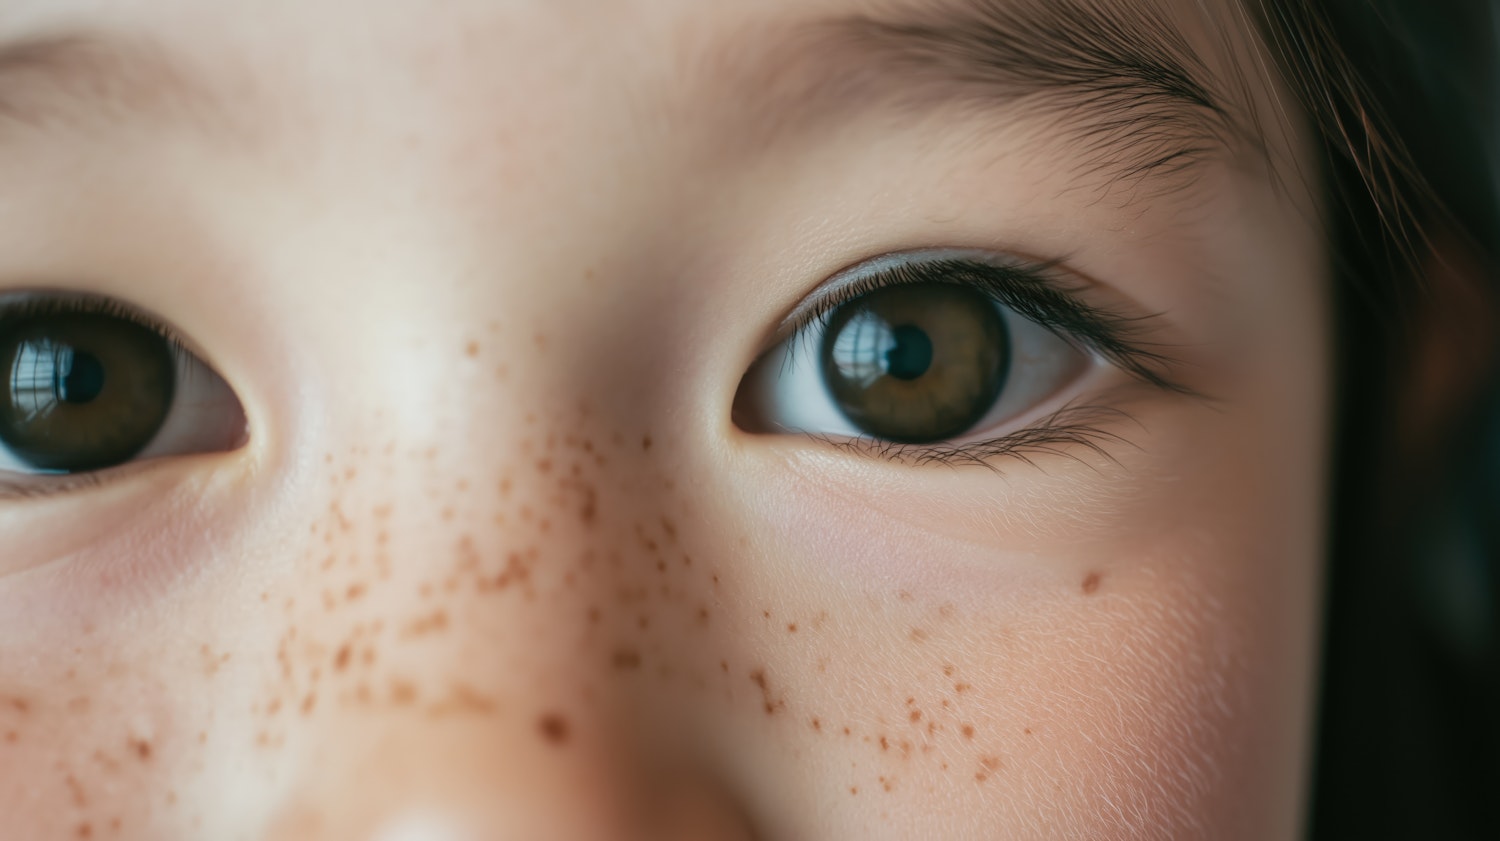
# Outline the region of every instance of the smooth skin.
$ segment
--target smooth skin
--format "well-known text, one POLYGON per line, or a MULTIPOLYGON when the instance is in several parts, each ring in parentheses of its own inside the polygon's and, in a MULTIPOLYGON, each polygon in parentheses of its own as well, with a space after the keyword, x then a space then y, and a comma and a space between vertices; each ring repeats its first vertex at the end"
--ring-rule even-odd
POLYGON ((1222 154, 1169 186, 1120 183, 1043 113, 957 105, 915 118, 897 101, 817 100, 778 112, 774 94, 840 64, 798 54, 800 26, 896 4, 739 0, 305 0, 234 4, 208 0, 3 0, 0 41, 86 32, 108 73, 5 68, 0 92, 34 113, 0 125, 0 290, 75 289, 118 298, 163 318, 235 391, 250 430, 243 448, 147 460, 63 491, 0 497, 0 814, 9 839, 682 839, 1295 838, 1304 803, 1326 487, 1329 332, 1325 246, 1305 173, 1308 143, 1236 15, 1184 1, 1169 10, 1212 73, 1241 66, 1265 142, 1263 156, 1222 154), (1008 424, 1017 430, 1070 400, 1108 405, 1107 440, 972 465, 898 463, 806 435, 747 432, 732 419, 736 390, 787 314, 838 270, 885 253, 953 247, 1062 262, 1100 303, 1144 318, 1193 394, 1155 389, 1104 363, 1008 424))

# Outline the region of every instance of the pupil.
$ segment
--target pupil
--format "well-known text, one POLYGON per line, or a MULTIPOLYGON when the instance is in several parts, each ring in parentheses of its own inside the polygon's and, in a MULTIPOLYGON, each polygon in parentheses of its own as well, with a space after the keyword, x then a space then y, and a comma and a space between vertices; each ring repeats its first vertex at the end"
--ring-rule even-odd
POLYGON ((886 368, 888 374, 898 379, 908 381, 918 379, 930 369, 933 358, 933 344, 926 331, 912 325, 902 325, 891 330, 892 347, 885 353, 886 368))
POLYGON ((57 393, 62 401, 73 404, 87 404, 97 399, 103 390, 105 382, 105 370, 98 358, 86 352, 68 350, 60 354, 59 375, 57 379, 57 393))

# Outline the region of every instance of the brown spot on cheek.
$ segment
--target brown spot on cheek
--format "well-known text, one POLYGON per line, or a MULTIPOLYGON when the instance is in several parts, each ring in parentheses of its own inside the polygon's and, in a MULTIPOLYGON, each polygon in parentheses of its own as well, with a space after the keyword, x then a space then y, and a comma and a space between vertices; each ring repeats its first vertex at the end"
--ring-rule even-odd
POLYGON ((538 721, 538 730, 543 740, 556 747, 561 747, 567 743, 571 734, 571 727, 569 721, 564 717, 555 713, 550 713, 542 716, 538 721))
POLYGON ((762 695, 764 713, 769 716, 774 716, 779 710, 785 706, 784 701, 777 700, 773 697, 766 674, 763 669, 757 669, 750 672, 749 676, 751 681, 758 687, 762 695))
POLYGON ((1102 582, 1102 577, 1100 573, 1096 572, 1091 572, 1084 579, 1081 586, 1082 592, 1086 595, 1092 595, 1098 591, 1102 582))

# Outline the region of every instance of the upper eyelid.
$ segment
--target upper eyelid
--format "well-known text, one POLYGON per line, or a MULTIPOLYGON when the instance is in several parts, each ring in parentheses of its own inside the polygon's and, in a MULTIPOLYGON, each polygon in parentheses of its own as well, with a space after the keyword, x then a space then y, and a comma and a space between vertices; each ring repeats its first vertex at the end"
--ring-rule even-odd
POLYGON ((946 260, 963 260, 1013 266, 1018 269, 1034 271, 1055 264, 1059 261, 1031 261, 1021 256, 1009 256, 985 250, 955 247, 937 247, 891 252, 856 262, 836 272, 802 300, 778 325, 775 334, 783 338, 810 325, 827 306, 828 301, 837 299, 840 291, 870 278, 888 274, 904 266, 916 263, 928 263, 946 260))
POLYGON ((885 253, 859 262, 836 273, 802 301, 774 330, 772 345, 788 340, 828 315, 848 298, 847 289, 874 278, 892 275, 910 267, 943 263, 1011 269, 1018 276, 1034 281, 1032 302, 1007 297, 1000 302, 1015 311, 1015 315, 1038 323, 1083 350, 1123 369, 1137 379, 1164 390, 1210 402, 1212 398, 1182 382, 1175 374, 1181 362, 1172 352, 1174 346, 1149 339, 1162 313, 1131 314, 1085 302, 1078 295, 1098 286, 1097 282, 1061 268, 1067 259, 1044 260, 985 249, 956 247, 933 247, 885 253), (1075 315, 1073 324, 1059 325, 1036 317, 1051 307, 1069 310, 1075 315), (1047 296, 1056 300, 1050 305, 1039 301, 1047 296))

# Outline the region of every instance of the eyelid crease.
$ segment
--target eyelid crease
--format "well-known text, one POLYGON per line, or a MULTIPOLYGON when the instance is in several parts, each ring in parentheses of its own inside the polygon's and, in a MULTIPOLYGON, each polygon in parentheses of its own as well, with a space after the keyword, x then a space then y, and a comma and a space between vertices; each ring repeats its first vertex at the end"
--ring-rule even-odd
POLYGON ((1152 322, 1162 314, 1126 315, 1082 301, 1083 285, 1059 270, 1060 260, 1030 263, 962 250, 942 250, 884 255, 839 274, 790 314, 776 333, 785 340, 815 325, 825 326, 839 307, 875 290, 906 284, 947 283, 971 286, 1061 338, 1113 363, 1139 380, 1166 391, 1207 400, 1205 395, 1175 379, 1174 371, 1183 363, 1169 354, 1170 346, 1148 340, 1152 322))

